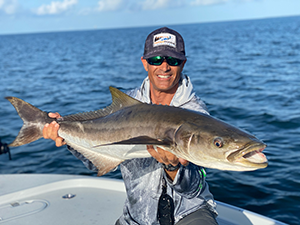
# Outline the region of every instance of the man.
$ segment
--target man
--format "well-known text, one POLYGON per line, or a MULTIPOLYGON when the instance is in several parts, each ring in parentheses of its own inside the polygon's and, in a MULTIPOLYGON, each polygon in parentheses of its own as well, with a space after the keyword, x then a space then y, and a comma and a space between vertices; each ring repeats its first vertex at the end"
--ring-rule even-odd
MULTIPOLYGON (((157 147, 147 145, 147 149, 153 158, 143 158, 127 160, 120 164, 120 166, 127 193, 127 197, 122 215, 115 224, 163 224, 194 225, 198 224, 213 225, 217 224, 215 218, 216 216, 215 205, 212 194, 209 192, 208 185, 205 180, 205 173, 204 169, 176 156, 169 152, 157 147)), ((186 61, 184 42, 180 34, 175 31, 165 27, 156 30, 149 34, 145 43, 144 54, 141 60, 145 69, 148 73, 148 77, 144 81, 141 87, 130 91, 128 94, 141 101, 150 104, 155 104, 170 105, 203 112, 207 113, 205 105, 202 101, 195 96, 191 82, 187 76, 182 75, 182 71, 186 61)), ((50 138, 55 140, 57 147, 65 144, 62 138, 58 137, 57 132, 60 126, 54 122, 45 126, 43 132, 45 138, 50 138)), ((77 157, 82 160, 89 169, 95 169, 93 165, 81 155, 73 149, 68 149, 77 157)), ((50 113, 49 116, 56 118, 61 116, 57 113, 50 113)))

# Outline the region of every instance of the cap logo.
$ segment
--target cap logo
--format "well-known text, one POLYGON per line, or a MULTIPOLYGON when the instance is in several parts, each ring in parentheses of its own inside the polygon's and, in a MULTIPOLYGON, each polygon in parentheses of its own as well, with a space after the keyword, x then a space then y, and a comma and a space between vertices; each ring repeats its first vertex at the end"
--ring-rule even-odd
POLYGON ((162 33, 155 35, 153 39, 153 47, 162 46, 160 45, 165 45, 170 46, 176 48, 176 36, 172 34, 166 33, 162 33))

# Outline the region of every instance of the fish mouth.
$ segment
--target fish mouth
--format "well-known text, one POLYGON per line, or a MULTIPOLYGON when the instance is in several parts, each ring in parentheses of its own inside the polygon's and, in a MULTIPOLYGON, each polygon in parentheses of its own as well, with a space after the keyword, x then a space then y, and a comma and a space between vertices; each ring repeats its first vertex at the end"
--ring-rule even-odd
POLYGON ((228 155, 227 159, 231 162, 241 164, 246 167, 260 168, 264 168, 268 166, 268 161, 266 157, 262 152, 266 147, 266 144, 262 143, 257 143, 259 144, 249 144, 247 145, 243 148, 236 151, 228 155))

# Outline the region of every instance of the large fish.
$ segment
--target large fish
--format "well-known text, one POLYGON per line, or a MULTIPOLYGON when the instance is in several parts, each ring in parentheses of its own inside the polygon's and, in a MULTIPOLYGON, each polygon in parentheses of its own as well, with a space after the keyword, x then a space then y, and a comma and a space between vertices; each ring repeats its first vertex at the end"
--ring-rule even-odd
MULTIPOLYGON (((100 176, 110 171, 126 159, 151 157, 146 149, 146 145, 153 145, 158 146, 180 157, 200 166, 222 170, 249 171, 264 168, 268 165, 266 157, 262 152, 265 148, 265 144, 252 135, 208 115, 175 107, 159 105, 151 105, 143 103, 129 96, 115 88, 110 87, 113 101, 111 105, 101 110, 65 116, 56 120, 60 125, 58 132, 59 136, 63 138, 67 144, 79 152, 93 163, 98 169, 98 175, 100 176)), ((26 144, 41 138, 44 125, 56 119, 48 117, 47 113, 16 97, 7 97, 17 111, 24 123, 17 137, 9 146, 18 146, 26 144)))

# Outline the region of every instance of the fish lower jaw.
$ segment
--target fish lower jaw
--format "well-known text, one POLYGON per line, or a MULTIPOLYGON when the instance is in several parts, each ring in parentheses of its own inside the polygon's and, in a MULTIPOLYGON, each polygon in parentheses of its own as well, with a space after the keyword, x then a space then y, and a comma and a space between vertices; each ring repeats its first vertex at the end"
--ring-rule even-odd
POLYGON ((266 157, 262 152, 265 149, 266 145, 264 144, 258 143, 260 144, 250 145, 249 147, 235 151, 228 155, 227 160, 232 163, 236 163, 242 165, 246 167, 251 167, 259 169, 260 168, 264 168, 268 165, 268 161, 266 157))
POLYGON ((257 150, 257 151, 250 152, 235 160, 235 164, 236 163, 245 167, 253 168, 251 169, 253 170, 260 169, 264 168, 268 166, 268 161, 266 157, 261 151, 257 150))
POLYGON ((247 166, 243 163, 237 162, 231 163, 233 162, 223 161, 216 161, 212 163, 201 163, 201 166, 205 168, 217 169, 223 171, 252 171, 258 169, 260 169, 259 168, 251 166, 247 166))
POLYGON ((253 151, 248 153, 243 156, 243 158, 251 162, 256 163, 263 163, 267 162, 267 159, 265 155, 261 152, 263 150, 255 150, 257 151, 253 151))

